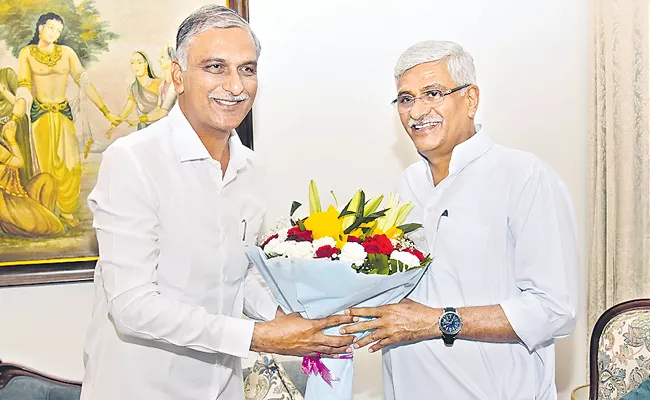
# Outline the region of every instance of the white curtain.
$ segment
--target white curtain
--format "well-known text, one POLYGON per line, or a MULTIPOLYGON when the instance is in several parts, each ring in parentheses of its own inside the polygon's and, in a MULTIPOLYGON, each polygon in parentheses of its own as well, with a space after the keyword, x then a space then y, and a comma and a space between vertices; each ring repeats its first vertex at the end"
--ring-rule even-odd
POLYGON ((648 0, 592 0, 592 60, 590 150, 591 171, 589 283, 588 312, 590 331, 599 316, 609 307, 631 298, 650 297, 650 183, 649 82, 650 68, 648 60, 650 51, 648 0))

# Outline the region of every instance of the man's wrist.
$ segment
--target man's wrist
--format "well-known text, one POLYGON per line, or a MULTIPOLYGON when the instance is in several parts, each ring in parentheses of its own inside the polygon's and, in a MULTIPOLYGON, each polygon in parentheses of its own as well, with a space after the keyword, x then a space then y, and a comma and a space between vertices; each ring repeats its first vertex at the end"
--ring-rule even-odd
POLYGON ((265 345, 265 333, 266 327, 264 322, 255 322, 254 325, 253 334, 251 342, 250 350, 256 352, 269 352, 265 345))
POLYGON ((443 309, 435 308, 431 308, 431 312, 429 313, 428 318, 429 334, 427 339, 440 339, 442 336, 442 332, 440 329, 440 318, 443 313, 443 309))

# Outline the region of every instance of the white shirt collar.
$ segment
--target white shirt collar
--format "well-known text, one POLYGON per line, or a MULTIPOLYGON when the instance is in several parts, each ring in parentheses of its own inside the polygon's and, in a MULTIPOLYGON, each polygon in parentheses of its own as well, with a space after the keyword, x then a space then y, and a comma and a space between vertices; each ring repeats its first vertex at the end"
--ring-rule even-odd
MULTIPOLYGON (((168 118, 171 127, 175 145, 181 163, 191 161, 212 159, 208 151, 177 104, 169 111, 168 118)), ((230 164, 238 170, 244 168, 249 160, 253 163, 252 152, 247 150, 242 143, 235 130, 233 130, 229 138, 230 158, 230 164)))
POLYGON ((475 127, 476 133, 471 137, 465 141, 455 146, 452 152, 449 168, 449 174, 451 175, 461 171, 463 169, 473 161, 477 159, 491 149, 494 144, 488 134, 482 129, 481 125, 477 124, 475 127))
MULTIPOLYGON (((467 140, 456 145, 452 151, 452 154, 449 167, 449 177, 459 172, 472 162, 480 157, 492 148, 494 143, 486 132, 482 128, 481 124, 475 124, 476 133, 467 140)), ((431 168, 427 158, 421 155, 426 166, 428 172, 427 176, 429 181, 433 184, 433 179, 431 175, 431 168)))

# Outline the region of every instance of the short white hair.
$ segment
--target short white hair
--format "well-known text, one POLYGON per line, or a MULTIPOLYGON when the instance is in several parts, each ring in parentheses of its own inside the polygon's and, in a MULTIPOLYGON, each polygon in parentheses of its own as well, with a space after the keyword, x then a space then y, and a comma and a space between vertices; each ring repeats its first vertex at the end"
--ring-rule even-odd
POLYGON ((244 29, 250 33, 253 39, 256 50, 256 55, 258 59, 261 52, 261 46, 259 41, 247 22, 233 10, 223 6, 211 5, 206 5, 195 11, 182 22, 178 30, 176 40, 176 54, 178 62, 183 69, 186 69, 188 52, 189 45, 194 37, 210 29, 224 29, 236 27, 244 29))
POLYGON ((433 41, 431 40, 418 43, 410 47, 402 53, 397 62, 394 71, 395 82, 397 83, 407 70, 424 63, 445 61, 450 77, 457 86, 467 84, 476 84, 476 75, 474 62, 472 56, 456 43, 448 41, 433 41))

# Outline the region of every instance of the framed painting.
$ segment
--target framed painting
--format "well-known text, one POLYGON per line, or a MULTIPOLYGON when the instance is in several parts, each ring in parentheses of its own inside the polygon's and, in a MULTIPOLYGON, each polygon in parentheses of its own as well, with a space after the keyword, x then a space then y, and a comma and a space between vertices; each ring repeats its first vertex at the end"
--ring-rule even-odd
MULTIPOLYGON (((186 16, 205 4, 205 0, 188 0, 173 3, 156 0, 8 0, 0 4, 0 286, 91 280, 98 252, 90 211, 86 200, 95 183, 103 150, 118 138, 143 128, 165 116, 177 99, 171 80, 171 61, 175 55, 175 31, 186 16)), ((231 7, 247 19, 248 0, 213 0, 212 3, 231 7)), ((238 129, 243 142, 252 148, 252 118, 250 114, 238 129)))

